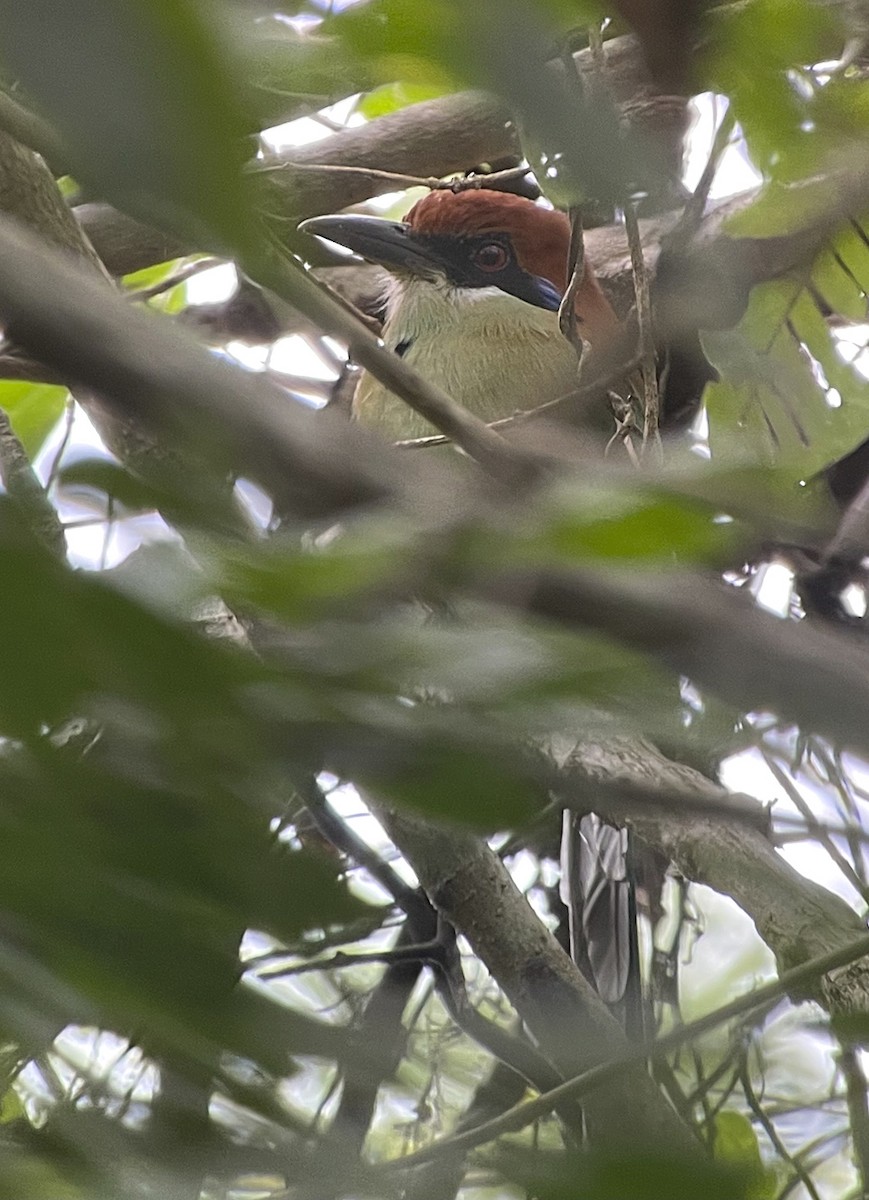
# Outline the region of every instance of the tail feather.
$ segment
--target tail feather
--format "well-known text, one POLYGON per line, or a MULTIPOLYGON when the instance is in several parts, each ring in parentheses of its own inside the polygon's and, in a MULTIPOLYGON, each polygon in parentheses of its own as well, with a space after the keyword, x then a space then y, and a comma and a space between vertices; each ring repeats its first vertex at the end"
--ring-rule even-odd
POLYGON ((562 896, 569 913, 571 954, 593 986, 622 1022, 630 1039, 642 1039, 646 1031, 646 1008, 642 984, 637 922, 636 888, 630 832, 604 824, 594 813, 578 818, 566 810, 562 843, 562 896))

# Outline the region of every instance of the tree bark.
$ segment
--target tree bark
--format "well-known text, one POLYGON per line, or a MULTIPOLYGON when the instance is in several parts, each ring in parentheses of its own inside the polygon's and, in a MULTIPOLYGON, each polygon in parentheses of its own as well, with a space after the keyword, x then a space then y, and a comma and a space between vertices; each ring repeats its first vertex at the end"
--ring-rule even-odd
MULTIPOLYGON (((564 1079, 575 1076, 626 1051, 627 1042, 616 1020, 513 883, 502 862, 483 841, 463 832, 446 829, 410 815, 377 805, 377 811, 394 840, 411 863, 431 901, 464 936, 506 994, 540 1046, 564 1079)), ((619 1086, 596 1089, 585 1101, 586 1122, 593 1145, 635 1152, 666 1145, 673 1154, 699 1155, 699 1144, 659 1091, 642 1064, 628 1068, 619 1086)))

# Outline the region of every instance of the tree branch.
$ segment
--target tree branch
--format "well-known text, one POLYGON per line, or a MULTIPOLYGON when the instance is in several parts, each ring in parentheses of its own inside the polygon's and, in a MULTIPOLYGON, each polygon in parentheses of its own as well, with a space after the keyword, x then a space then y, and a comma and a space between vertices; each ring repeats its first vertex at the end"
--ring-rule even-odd
MULTIPOLYGON (((565 783, 557 794, 568 807, 597 812, 619 824, 629 823, 645 843, 661 851, 691 881, 703 883, 734 899, 754 921, 759 933, 774 952, 781 971, 837 947, 850 945, 865 927, 856 912, 840 898, 797 872, 781 857, 759 827, 726 814, 734 799, 721 787, 692 768, 666 758, 647 741, 615 735, 593 740, 581 738, 552 747, 565 783), (679 807, 680 796, 693 801, 690 811, 679 807), (620 800, 613 803, 621 788, 627 789, 620 800), (704 814, 704 802, 712 810, 704 814)), ((841 1011, 845 999, 834 991, 825 997, 832 1011, 841 1011)), ((853 1004, 854 994, 851 988, 847 1005, 853 1004)), ((869 1007, 869 976, 865 1001, 869 1007)))
MULTIPOLYGON (((613 1058, 624 1058, 627 1044, 618 1023, 515 886, 503 864, 485 843, 467 834, 438 827, 416 817, 378 806, 378 812, 396 843, 407 856, 431 900, 469 942, 518 1011, 535 1038, 562 1075, 572 1075, 613 1058)), ((602 1088, 591 1097, 585 1111, 589 1132, 597 1145, 668 1145, 690 1156, 698 1152, 697 1143, 659 1092, 641 1064, 634 1063, 615 1088, 602 1088)))
POLYGON ((869 754, 869 734, 864 717, 869 705, 869 656, 864 643, 843 631, 797 625, 760 610, 745 596, 707 577, 674 572, 651 575, 611 571, 553 571, 505 573, 479 585, 488 599, 549 618, 567 626, 596 629, 665 663, 744 711, 768 708, 794 722, 869 754))
POLYGON ((850 963, 864 958, 869 952, 869 936, 865 933, 846 946, 811 960, 786 972, 779 979, 749 992, 706 1015, 677 1028, 648 1044, 627 1048, 619 1059, 612 1059, 566 1082, 547 1094, 522 1103, 498 1117, 475 1129, 446 1138, 410 1155, 394 1160, 387 1165, 386 1170, 408 1170, 445 1155, 463 1153, 509 1133, 518 1132, 551 1111, 556 1101, 566 1096, 585 1098, 594 1094, 596 1090, 624 1079, 627 1070, 651 1057, 656 1058, 668 1054, 718 1026, 769 1007, 791 992, 801 991, 832 973, 846 971, 850 963))

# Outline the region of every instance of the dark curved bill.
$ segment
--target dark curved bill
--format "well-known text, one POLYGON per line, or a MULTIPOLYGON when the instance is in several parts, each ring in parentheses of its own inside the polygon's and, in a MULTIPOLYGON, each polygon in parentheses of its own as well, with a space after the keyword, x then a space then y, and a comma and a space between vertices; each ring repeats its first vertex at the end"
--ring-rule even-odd
POLYGON ((410 226, 402 222, 389 221, 381 218, 356 215, 336 215, 310 218, 300 223, 299 230, 307 234, 318 236, 348 248, 369 261, 395 271, 403 271, 417 275, 444 274, 447 264, 434 247, 417 237, 410 226))

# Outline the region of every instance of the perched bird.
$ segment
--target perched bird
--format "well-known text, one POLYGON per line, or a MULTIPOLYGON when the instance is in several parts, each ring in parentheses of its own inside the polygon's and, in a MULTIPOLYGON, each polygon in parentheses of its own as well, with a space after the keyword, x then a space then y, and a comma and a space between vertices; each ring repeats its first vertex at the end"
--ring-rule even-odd
MULTIPOLYGON (((491 421, 533 408, 570 392, 576 385, 577 359, 575 348, 560 333, 557 314, 566 279, 570 226, 566 216, 519 196, 487 189, 459 191, 435 190, 416 203, 402 223, 355 215, 317 217, 302 223, 300 228, 349 248, 391 272, 383 334, 384 343, 455 400, 484 420, 491 421)), ((353 415, 395 441, 438 432, 370 375, 362 375, 354 400, 353 415)), ((576 298, 577 325, 583 340, 600 345, 620 328, 619 320, 602 291, 592 268, 588 264, 576 298)))
MULTIPOLYGON (((461 191, 435 190, 416 203, 402 223, 357 215, 322 216, 302 222, 301 229, 345 246, 389 271, 391 278, 385 306, 384 343, 481 419, 491 421, 533 408, 571 392, 575 388, 578 362, 575 348, 560 332, 557 313, 567 282, 570 225, 567 217, 516 195, 481 189, 461 191)), ((611 828, 592 815, 578 820, 567 814, 563 847, 563 892, 569 916, 571 952, 604 999, 621 1016, 629 1033, 640 1037, 642 1004, 632 870, 625 832, 611 828)), ((369 374, 363 372, 354 397, 353 417, 377 428, 394 441, 438 432, 369 374)), ((576 296, 577 325, 583 340, 600 347, 620 329, 620 322, 588 264, 576 296)))

